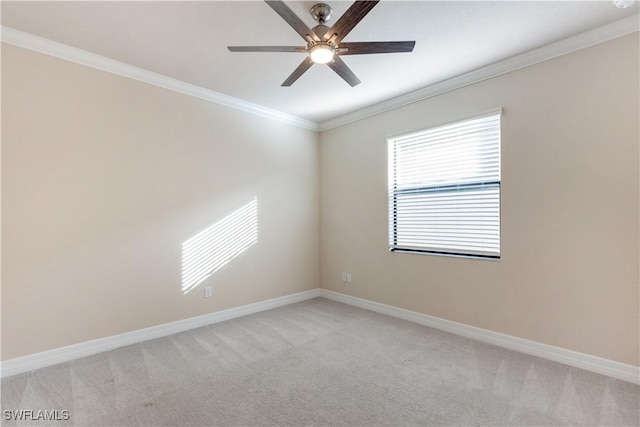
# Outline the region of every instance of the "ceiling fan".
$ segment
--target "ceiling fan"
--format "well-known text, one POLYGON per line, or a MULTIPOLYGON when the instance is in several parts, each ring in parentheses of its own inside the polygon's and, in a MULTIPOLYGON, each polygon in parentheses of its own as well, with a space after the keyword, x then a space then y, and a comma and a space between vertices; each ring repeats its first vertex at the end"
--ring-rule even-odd
POLYGON ((320 64, 326 64, 352 87, 357 85, 361 82, 340 57, 344 55, 412 52, 416 41, 353 42, 341 42, 347 35, 376 5, 379 0, 373 1, 355 1, 331 28, 325 25, 333 13, 330 5, 319 3, 313 6, 310 11, 314 19, 319 23, 311 30, 282 0, 264 1, 291 26, 306 42, 307 46, 227 46, 231 52, 283 52, 306 53, 307 57, 302 62, 281 85, 286 87, 290 86, 315 63, 320 64))

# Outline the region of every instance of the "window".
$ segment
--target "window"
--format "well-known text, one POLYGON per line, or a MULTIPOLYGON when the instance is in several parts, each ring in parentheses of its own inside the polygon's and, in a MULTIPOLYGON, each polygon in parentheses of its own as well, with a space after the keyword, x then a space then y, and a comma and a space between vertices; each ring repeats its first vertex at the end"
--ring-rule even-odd
POLYGON ((500 110, 484 115, 435 127, 389 140, 389 243, 391 251, 430 253, 495 258, 500 258, 500 110))

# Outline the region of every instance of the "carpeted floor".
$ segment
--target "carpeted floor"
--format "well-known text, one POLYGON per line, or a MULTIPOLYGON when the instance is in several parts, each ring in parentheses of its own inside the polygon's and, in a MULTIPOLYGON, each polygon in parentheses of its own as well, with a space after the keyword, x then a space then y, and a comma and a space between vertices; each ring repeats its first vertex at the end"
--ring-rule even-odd
POLYGON ((639 386, 478 342, 325 299, 315 299, 115 350, 2 380, 2 425, 151 426, 191 426, 316 425, 345 426, 456 425, 577 426, 614 425, 639 426, 639 386), (69 410, 68 421, 26 422, 7 421, 5 410, 69 410))

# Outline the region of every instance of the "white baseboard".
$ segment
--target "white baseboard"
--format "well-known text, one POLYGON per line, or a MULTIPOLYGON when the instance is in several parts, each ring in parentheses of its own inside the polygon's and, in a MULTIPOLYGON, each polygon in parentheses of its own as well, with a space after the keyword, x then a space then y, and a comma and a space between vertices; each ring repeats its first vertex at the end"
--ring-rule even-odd
POLYGON ((314 298, 321 297, 402 319, 480 341, 550 360, 636 384, 640 384, 640 367, 634 366, 595 356, 516 337, 400 308, 323 289, 314 289, 307 291, 233 308, 108 337, 98 339, 9 360, 0 363, 0 377, 7 377, 88 356, 128 345, 134 344, 204 326, 314 298))
POLYGON ((634 366, 603 358, 512 336, 448 320, 355 297, 328 290, 320 289, 320 296, 325 298, 416 323, 494 345, 543 358, 636 384, 640 384, 640 367, 634 366))
POLYGON ((321 296, 319 288, 311 290, 228 309, 164 324, 85 342, 17 358, 7 360, 0 363, 0 377, 7 377, 88 356, 128 345, 134 344, 204 326, 267 310, 321 296))

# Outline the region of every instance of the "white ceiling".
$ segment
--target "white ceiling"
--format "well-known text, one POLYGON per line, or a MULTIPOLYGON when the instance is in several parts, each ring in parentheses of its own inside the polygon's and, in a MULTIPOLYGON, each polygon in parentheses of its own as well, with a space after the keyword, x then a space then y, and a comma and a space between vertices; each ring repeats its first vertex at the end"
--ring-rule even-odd
MULTIPOLYGON (((352 88, 326 66, 315 65, 288 89, 279 86, 302 60, 304 53, 230 53, 227 45, 304 45, 302 39, 263 1, 101 2, 97 1, 66 2, 54 1, 44 2, 2 1, 2 25, 43 37, 247 101, 320 123, 397 96, 411 92, 531 50, 622 19, 638 13, 638 4, 626 9, 618 9, 609 1, 472 1, 387 1, 377 5, 344 40, 349 41, 416 40, 414 53, 349 56, 342 58, 361 80, 361 84, 352 88)), ((316 25, 308 11, 315 1, 286 1, 290 8, 310 27, 316 25)), ((335 10, 329 26, 350 6, 351 2, 326 0, 335 10)))

